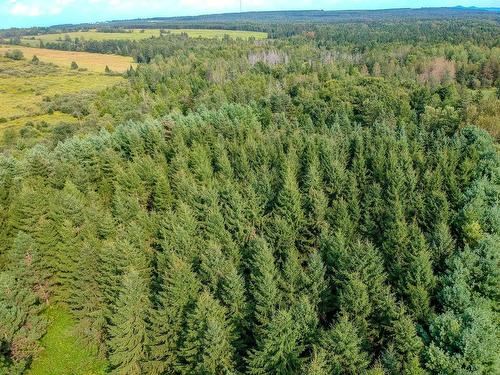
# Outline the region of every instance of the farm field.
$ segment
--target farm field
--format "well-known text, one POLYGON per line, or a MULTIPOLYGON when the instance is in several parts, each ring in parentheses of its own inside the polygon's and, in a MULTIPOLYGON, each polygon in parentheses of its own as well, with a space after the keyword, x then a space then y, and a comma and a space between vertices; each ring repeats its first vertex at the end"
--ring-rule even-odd
MULTIPOLYGON (((24 38, 22 40, 23 44, 28 44, 34 46, 39 46, 39 41, 48 42, 54 42, 63 40, 68 36, 72 39, 79 38, 83 38, 87 40, 114 40, 118 39, 123 40, 140 40, 160 36, 160 29, 145 29, 142 33, 142 30, 135 29, 128 32, 109 33, 94 31, 83 31, 63 33, 48 34, 24 38)), ((206 29, 165 29, 167 33, 177 34, 186 33, 189 37, 196 38, 221 38, 225 35, 229 35, 233 39, 239 38, 246 39, 253 37, 257 39, 267 39, 267 33, 250 31, 230 30, 206 29)))
POLYGON ((4 131, 8 129, 16 130, 29 123, 34 125, 41 124, 48 126, 60 123, 76 123, 78 119, 69 114, 57 112, 49 112, 44 106, 44 98, 51 97, 60 94, 69 94, 84 91, 99 91, 123 81, 123 77, 89 72, 75 71, 60 68, 51 64, 43 64, 36 65, 29 63, 31 58, 26 54, 27 60, 19 61, 14 61, 0 56, 0 140, 4 131))
POLYGON ((131 66, 135 66, 132 57, 128 57, 109 54, 100 54, 84 52, 65 51, 21 46, 0 46, 0 56, 3 56, 7 51, 15 49, 21 50, 26 58, 30 59, 35 55, 43 62, 56 64, 56 65, 69 68, 73 61, 77 63, 79 67, 95 72, 104 72, 106 65, 113 71, 118 72, 124 72, 131 66))

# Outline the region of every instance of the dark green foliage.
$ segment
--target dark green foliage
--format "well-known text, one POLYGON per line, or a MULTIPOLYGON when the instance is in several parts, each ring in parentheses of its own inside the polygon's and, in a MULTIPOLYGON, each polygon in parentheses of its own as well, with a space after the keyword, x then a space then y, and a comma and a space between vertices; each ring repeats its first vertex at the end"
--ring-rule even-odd
POLYGON ((300 356, 302 349, 299 343, 299 332, 292 319, 292 316, 289 311, 279 310, 265 328, 265 332, 262 337, 258 340, 256 349, 251 352, 248 361, 248 373, 257 375, 262 374, 274 373, 282 375, 294 374, 300 369, 300 356))
POLYGON ((358 331, 346 315, 342 315, 332 328, 325 332, 321 342, 321 346, 325 351, 326 362, 328 363, 329 373, 336 374, 356 374, 365 370, 368 366, 369 362, 367 354, 362 351, 362 340, 359 336, 358 331))
POLYGON ((250 274, 250 291, 252 295, 255 314, 254 318, 257 325, 264 326, 270 322, 280 303, 280 292, 278 288, 278 274, 275 264, 275 260, 272 251, 264 239, 258 237, 251 240, 249 247, 249 251, 251 259, 250 274))
MULTIPOLYGON (((452 373, 472 368, 493 369, 496 352, 493 302, 498 298, 498 253, 495 210, 491 205, 498 195, 493 182, 498 161, 488 150, 492 143, 467 129, 446 142, 460 144, 465 162, 480 166, 468 183, 466 194, 448 204, 450 213, 435 220, 434 215, 422 215, 418 221, 410 194, 422 195, 424 202, 437 196, 424 184, 412 183, 401 159, 380 159, 379 147, 406 149, 409 159, 414 151, 407 148, 408 143, 418 143, 414 150, 427 147, 427 141, 381 126, 363 130, 340 129, 336 149, 345 148, 360 136, 377 145, 362 152, 371 163, 345 163, 341 157, 328 160, 313 148, 304 169, 295 166, 294 151, 288 151, 291 159, 283 164, 282 144, 303 142, 312 130, 270 130, 264 134, 258 125, 244 125, 247 114, 235 105, 177 119, 178 123, 167 140, 156 136, 163 126, 152 122, 139 131, 134 125, 125 125, 112 134, 101 134, 88 139, 100 151, 81 168, 99 171, 91 181, 79 173, 65 174, 79 165, 69 153, 74 139, 62 143, 55 151, 33 150, 26 161, 30 173, 15 195, 3 192, 9 207, 4 235, 9 241, 6 274, 21 272, 25 284, 14 287, 19 292, 33 290, 37 297, 19 302, 28 311, 45 300, 65 302, 77 317, 82 334, 107 354, 115 373, 197 373, 218 374, 235 372, 296 374, 301 371, 335 373, 381 372, 382 367, 386 373, 452 373), (233 134, 223 141, 255 154, 241 171, 256 182, 250 185, 234 176, 232 149, 221 154, 220 134, 233 134), (269 184, 281 186, 274 196, 256 176, 267 168, 269 184), (343 176, 341 185, 320 189, 327 175, 343 176), (28 253, 31 271, 14 265, 28 253), (212 164, 211 142, 217 142, 218 163, 212 164), (313 203, 311 191, 323 192, 320 206, 313 203), (213 119, 192 129, 191 124, 201 116, 213 119), (94 186, 111 180, 110 188, 95 192, 94 186), (388 194, 383 198, 376 186, 386 186, 388 194), (264 154, 254 148, 260 143, 268 145, 264 154), (64 159, 59 159, 59 147, 69 150, 64 159), (357 179, 375 188, 357 188, 357 179), (373 203, 365 204, 362 198, 374 194, 373 203), (242 126, 247 126, 245 136, 235 132, 242 126), (205 147, 198 141, 201 133, 207 141, 205 147), (265 166, 269 163, 280 167, 273 170, 265 166), (233 116, 236 124, 226 122, 233 116)), ((7 348, 2 350, 8 366, 23 366, 7 348)), ((417 167, 425 171, 433 167, 434 157, 428 152, 428 163, 417 167)), ((328 133, 312 132, 322 142, 331 142, 328 133)))
POLYGON ((111 322, 109 347, 111 351, 110 356, 110 362, 113 367, 113 373, 120 374, 141 374, 147 355, 146 348, 147 336, 146 332, 147 326, 146 320, 149 307, 146 285, 139 272, 132 268, 124 274, 122 287, 111 322))
POLYGON ((40 273, 40 258, 33 239, 21 231, 16 238, 9 256, 10 260, 10 269, 0 272, 0 323, 0 358, 5 358, 0 363, 0 371, 4 365, 11 369, 12 373, 21 373, 28 367, 31 362, 42 350, 38 342, 45 332, 47 321, 40 314, 44 307, 44 300, 43 289, 38 286, 44 282, 40 273))
POLYGON ((153 374, 160 374, 166 372, 173 372, 175 367, 180 364, 180 350, 184 332, 187 322, 187 314, 193 311, 201 286, 199 281, 187 263, 174 255, 170 255, 168 260, 163 277, 162 289, 157 298, 158 304, 151 313, 149 335, 149 361, 147 371, 153 374))
POLYGON ((122 53, 145 63, 129 70, 123 84, 99 93, 79 93, 46 99, 47 109, 75 115, 85 126, 57 126, 33 147, 21 144, 28 132, 1 148, 0 163, 0 373, 22 373, 41 350, 39 340, 46 330, 42 312, 47 304, 56 304, 74 315, 78 334, 110 361, 110 372, 125 374, 315 374, 496 374, 499 367, 499 193, 498 116, 498 101, 493 90, 498 74, 495 37, 499 28, 492 19, 415 20, 321 25, 315 23, 253 26, 287 37, 265 41, 199 40, 169 34, 139 42, 115 41, 60 41, 63 48, 122 53))

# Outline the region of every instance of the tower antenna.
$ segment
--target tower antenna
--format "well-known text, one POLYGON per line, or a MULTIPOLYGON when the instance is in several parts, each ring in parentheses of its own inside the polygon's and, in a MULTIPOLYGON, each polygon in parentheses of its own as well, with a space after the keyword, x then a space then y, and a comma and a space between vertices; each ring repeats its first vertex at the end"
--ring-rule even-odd
POLYGON ((242 0, 239 1, 240 9, 240 14, 242 11, 242 0))

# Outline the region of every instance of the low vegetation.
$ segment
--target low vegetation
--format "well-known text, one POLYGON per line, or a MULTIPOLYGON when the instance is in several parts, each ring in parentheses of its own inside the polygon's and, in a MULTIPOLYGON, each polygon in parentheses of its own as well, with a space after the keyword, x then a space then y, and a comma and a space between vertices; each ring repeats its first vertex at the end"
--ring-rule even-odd
POLYGON ((78 123, 84 116, 75 105, 73 111, 66 108, 54 108, 53 102, 57 97, 85 92, 97 92, 125 81, 122 77, 101 73, 101 74, 69 70, 69 66, 64 69, 51 64, 40 62, 16 61, 0 57, 0 145, 6 143, 15 144, 19 139, 23 145, 31 138, 38 139, 51 130, 53 126, 61 123, 74 124, 78 123))
POLYGON ((107 367, 106 361, 99 359, 95 348, 82 341, 77 329, 77 323, 69 312, 57 307, 50 307, 44 314, 48 322, 48 329, 41 342, 43 350, 38 358, 32 363, 31 368, 26 375, 99 375, 104 374, 107 367))
POLYGON ((14 60, 22 60, 24 59, 24 55, 22 51, 18 49, 13 49, 5 52, 5 57, 14 60))
POLYGON ((135 65, 132 58, 128 57, 120 56, 109 54, 95 54, 82 52, 60 51, 49 49, 15 46, 0 46, 0 56, 9 56, 15 51, 19 51, 24 57, 31 60, 34 55, 39 61, 54 64, 62 67, 69 68, 72 62, 76 62, 80 68, 95 72, 103 73, 107 65, 114 72, 122 73, 131 67, 135 65))
POLYGON ((193 38, 222 38, 226 35, 234 39, 238 38, 245 39, 252 38, 259 39, 263 39, 267 38, 267 34, 263 32, 259 32, 236 30, 198 29, 134 29, 132 30, 123 30, 126 32, 104 32, 96 30, 84 31, 79 31, 64 33, 44 34, 22 39, 22 43, 38 47, 40 43, 55 42, 62 42, 69 39, 72 40, 78 39, 102 41, 109 40, 132 40, 136 41, 153 37, 159 37, 164 34, 183 34, 193 38))

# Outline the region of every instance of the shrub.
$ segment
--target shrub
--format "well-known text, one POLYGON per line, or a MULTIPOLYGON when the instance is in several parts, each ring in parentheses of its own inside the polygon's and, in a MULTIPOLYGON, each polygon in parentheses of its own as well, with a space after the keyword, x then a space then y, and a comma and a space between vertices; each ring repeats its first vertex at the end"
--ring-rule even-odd
POLYGON ((22 51, 17 49, 13 49, 15 50, 7 51, 4 56, 13 60, 20 60, 24 59, 24 55, 22 51))

